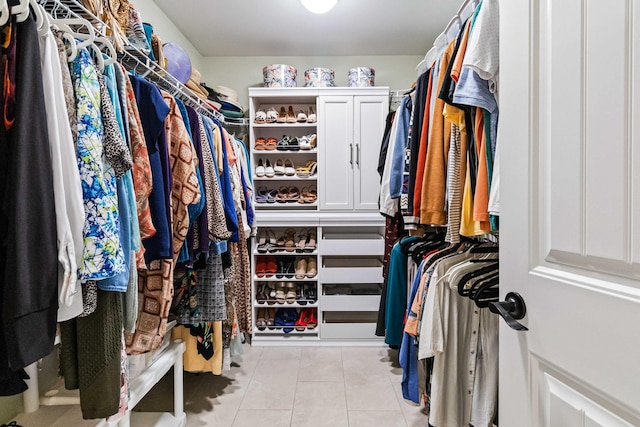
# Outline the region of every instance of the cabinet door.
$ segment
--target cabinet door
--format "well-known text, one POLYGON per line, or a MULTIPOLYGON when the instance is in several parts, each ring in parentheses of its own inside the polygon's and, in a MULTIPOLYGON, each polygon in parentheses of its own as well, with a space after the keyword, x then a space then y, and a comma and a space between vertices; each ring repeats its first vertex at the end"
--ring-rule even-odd
POLYGON ((377 171, 380 147, 384 132, 385 120, 388 110, 388 96, 354 96, 354 144, 355 150, 354 173, 354 210, 377 210, 380 188, 380 178, 377 171))
POLYGON ((318 100, 318 131, 319 185, 318 192, 320 209, 331 210, 353 210, 353 188, 355 156, 353 124, 353 96, 320 96, 318 100))

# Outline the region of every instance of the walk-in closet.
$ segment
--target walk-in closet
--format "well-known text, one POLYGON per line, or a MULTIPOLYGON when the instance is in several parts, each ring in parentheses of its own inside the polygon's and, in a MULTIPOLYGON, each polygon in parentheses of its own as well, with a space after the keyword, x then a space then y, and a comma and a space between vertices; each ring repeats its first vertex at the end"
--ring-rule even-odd
POLYGON ((640 0, 582 1, 429 0, 394 2, 379 0, 248 0, 232 2, 152 0, 0 0, 0 427, 473 427, 640 426, 640 342, 636 329, 640 304, 640 0))

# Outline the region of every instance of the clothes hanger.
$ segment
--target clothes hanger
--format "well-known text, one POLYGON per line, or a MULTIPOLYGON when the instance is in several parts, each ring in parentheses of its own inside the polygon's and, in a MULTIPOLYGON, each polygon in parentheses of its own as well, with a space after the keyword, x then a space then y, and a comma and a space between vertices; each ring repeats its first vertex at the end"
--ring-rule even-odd
POLYGON ((25 21, 29 15, 29 0, 20 0, 16 6, 11 7, 11 14, 16 16, 16 21, 21 22, 25 21))
POLYGON ((113 64, 117 61, 117 54, 113 45, 110 40, 103 36, 99 36, 95 38, 94 44, 96 44, 99 50, 103 52, 103 57, 104 65, 108 65, 113 64), (104 54, 104 49, 108 50, 108 54, 104 54))
POLYGON ((94 41, 96 37, 94 28, 88 20, 81 18, 66 18, 62 19, 52 19, 52 25, 62 31, 69 34, 74 38, 80 40, 80 42, 75 44, 77 49, 88 48, 94 41), (78 27, 86 29, 87 33, 75 31, 72 27, 78 27))
POLYGON ((469 296, 470 289, 466 288, 466 284, 472 279, 479 276, 489 273, 498 269, 498 265, 496 264, 474 270, 464 275, 459 281, 457 286, 459 295, 464 296, 469 296))
POLYGON ((471 285, 467 287, 465 285, 465 290, 468 290, 467 295, 470 299, 474 299, 476 295, 480 290, 483 285, 486 289, 488 281, 494 281, 497 283, 496 279, 499 279, 499 271, 497 270, 492 273, 490 272, 483 275, 475 280, 471 285))
POLYGON ((7 0, 1 0, 0 3, 0 26, 4 25, 8 22, 11 15, 11 14, 7 0))
POLYGON ((478 288, 473 297, 474 302, 478 308, 488 308, 491 302, 499 301, 499 281, 498 277, 493 277, 493 278, 485 280, 478 288))
POLYGON ((462 23, 459 16, 456 14, 449 22, 445 28, 444 33, 446 36, 449 43, 457 37, 461 27, 462 23))

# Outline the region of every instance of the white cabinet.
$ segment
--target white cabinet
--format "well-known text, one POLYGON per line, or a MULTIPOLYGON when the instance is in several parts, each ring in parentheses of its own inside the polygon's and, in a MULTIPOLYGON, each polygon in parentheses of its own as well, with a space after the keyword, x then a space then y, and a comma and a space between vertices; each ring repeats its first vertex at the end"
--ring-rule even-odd
POLYGON ((388 110, 388 94, 374 94, 361 95, 321 95, 318 99, 318 114, 319 162, 324 172, 320 175, 319 196, 320 210, 335 211, 373 211, 378 209, 379 179, 377 168, 380 146, 384 132, 385 120, 388 110))
POLYGON ((388 109, 388 88, 249 88, 251 123, 251 160, 257 200, 255 218, 259 233, 253 242, 252 266, 253 324, 252 344, 261 345, 278 345, 312 343, 327 341, 380 341, 374 334, 382 282, 382 260, 384 252, 384 220, 378 211, 379 177, 377 173, 378 158, 388 109), (290 107, 295 111, 316 109, 317 123, 255 123, 256 112, 290 107), (310 176, 264 175, 256 173, 258 166, 281 164, 288 161, 297 167, 313 162, 317 165, 310 176), (296 236, 313 231, 318 245, 311 253, 282 249, 277 242, 285 240, 289 230, 296 236), (309 150, 288 150, 278 142, 286 136, 300 139, 315 134, 317 144, 309 150), (316 195, 312 203, 265 199, 264 194, 280 200, 283 191, 292 189, 301 194, 307 191, 316 195), (307 274, 310 260, 316 265, 314 274, 297 277, 291 267, 303 258, 307 261, 307 274), (259 245, 264 235, 272 236, 276 244, 275 249, 260 250, 259 245), (272 298, 272 291, 282 291, 282 286, 296 293, 296 298, 272 298), (295 312, 308 326, 282 323, 291 317, 278 315, 295 312), (271 147, 259 146, 270 141, 271 147))

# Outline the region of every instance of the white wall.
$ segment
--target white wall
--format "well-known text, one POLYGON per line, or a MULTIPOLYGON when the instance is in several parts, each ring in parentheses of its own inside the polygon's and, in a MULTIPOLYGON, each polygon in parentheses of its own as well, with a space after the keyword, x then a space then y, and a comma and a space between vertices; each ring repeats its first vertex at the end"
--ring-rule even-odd
POLYGON ((397 56, 332 56, 322 57, 318 56, 280 57, 259 56, 253 57, 204 57, 201 72, 203 76, 203 81, 210 87, 221 85, 232 88, 238 92, 241 103, 248 108, 248 87, 263 86, 262 70, 265 65, 282 63, 294 66, 297 70, 297 86, 304 86, 304 70, 316 67, 324 67, 332 69, 335 74, 335 86, 348 86, 348 69, 356 67, 372 67, 376 70, 375 81, 375 86, 388 86, 392 89, 408 89, 416 79, 415 67, 424 58, 420 56, 408 55, 397 56))
POLYGON ((173 42, 178 44, 187 52, 194 67, 201 71, 203 61, 203 57, 193 45, 180 31, 173 23, 169 17, 151 0, 135 0, 134 4, 141 16, 143 22, 151 24, 163 43, 169 42, 173 42))

